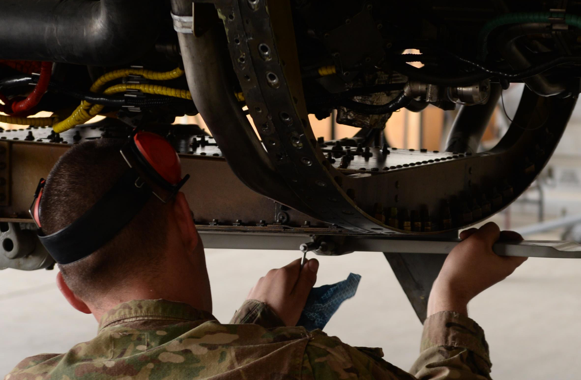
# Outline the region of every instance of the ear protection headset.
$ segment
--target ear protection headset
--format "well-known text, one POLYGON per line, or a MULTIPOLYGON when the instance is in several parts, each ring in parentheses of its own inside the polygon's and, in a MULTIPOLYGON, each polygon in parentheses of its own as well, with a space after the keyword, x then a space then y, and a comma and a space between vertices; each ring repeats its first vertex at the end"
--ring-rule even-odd
POLYGON ((68 226, 50 235, 45 235, 41 228, 40 217, 41 213, 40 202, 46 181, 41 179, 35 193, 33 202, 29 211, 38 228, 38 235, 40 240, 54 259, 61 264, 68 264, 79 260, 88 256, 100 248, 113 238, 135 217, 152 195, 165 203, 171 199, 189 179, 189 175, 181 178, 181 167, 178 155, 171 145, 161 136, 148 132, 136 132, 122 148, 120 152, 128 166, 127 170, 117 181, 89 210, 68 226))

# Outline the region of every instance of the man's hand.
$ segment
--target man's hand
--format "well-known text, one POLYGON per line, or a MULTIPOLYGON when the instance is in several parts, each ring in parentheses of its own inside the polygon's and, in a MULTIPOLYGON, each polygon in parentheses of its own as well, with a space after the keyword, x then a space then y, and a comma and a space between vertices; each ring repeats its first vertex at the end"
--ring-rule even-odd
POLYGON ((518 241, 523 240, 519 234, 511 231, 500 232, 499 227, 493 223, 488 223, 480 228, 463 231, 460 236, 463 241, 450 252, 434 284, 429 298, 428 309, 428 316, 441 311, 453 311, 467 315, 467 305, 469 301, 484 290, 508 277, 519 266, 528 258, 517 257, 501 257, 495 254, 492 249, 493 244, 499 240, 507 240, 518 241))
POLYGON ((295 326, 299 319, 307 300, 309 294, 316 281, 319 264, 316 259, 307 260, 301 270, 301 260, 299 259, 292 262, 283 268, 270 270, 265 277, 260 278, 258 282, 251 290, 247 299, 254 299, 265 303, 272 308, 287 326, 295 326))

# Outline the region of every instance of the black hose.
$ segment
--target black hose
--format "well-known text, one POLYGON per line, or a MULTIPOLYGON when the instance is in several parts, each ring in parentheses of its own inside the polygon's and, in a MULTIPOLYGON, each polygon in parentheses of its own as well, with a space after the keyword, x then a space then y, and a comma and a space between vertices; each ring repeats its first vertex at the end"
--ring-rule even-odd
POLYGON ((428 102, 420 101, 413 99, 412 100, 409 104, 405 106, 406 109, 413 112, 420 112, 427 108, 429 104, 428 102))
POLYGON ((0 82, 0 90, 5 89, 16 87, 25 86, 29 85, 32 81, 34 79, 30 76, 26 76, 20 75, 19 76, 15 76, 7 78, 1 79, 0 82))
POLYGON ((467 86, 479 82, 492 76, 491 74, 485 72, 481 72, 466 74, 453 75, 435 74, 427 73, 425 69, 419 69, 411 66, 405 63, 394 62, 394 70, 406 76, 411 80, 415 80, 426 83, 431 84, 449 86, 467 86))
MULTIPOLYGON (((479 63, 466 59, 448 51, 443 51, 447 54, 459 61, 470 65, 481 71, 480 73, 468 74, 461 76, 447 76, 428 74, 422 69, 418 69, 404 63, 396 63, 395 70, 411 78, 433 84, 440 84, 454 86, 458 86, 472 84, 477 81, 485 79, 492 76, 516 81, 526 79, 560 65, 572 63, 581 63, 581 57, 558 57, 544 63, 516 72, 511 73, 498 70, 491 69, 479 63), (451 84, 459 81, 464 84, 451 84)), ((422 55, 418 54, 404 54, 402 62, 422 62, 422 55)))
POLYGON ((87 92, 80 91, 71 89, 57 84, 51 83, 49 86, 49 91, 54 93, 66 95, 80 100, 84 100, 90 103, 113 107, 121 107, 126 105, 126 101, 123 97, 119 97, 109 96, 87 92))
POLYGON ((373 115, 381 115, 391 113, 406 106, 411 103, 413 99, 402 92, 395 99, 384 105, 372 105, 356 102, 352 100, 346 99, 340 101, 340 105, 350 109, 357 112, 373 115))
POLYGON ((157 0, 21 0, 2 0, 0 14, 0 59, 46 61, 105 66, 112 66, 125 64, 141 57, 154 46, 161 27, 162 15, 169 17, 169 9, 163 9, 165 2, 157 0))
MULTIPOLYGON (((141 107, 149 107, 162 106, 170 104, 186 103, 190 104, 189 100, 167 97, 146 97, 140 98, 117 96, 112 96, 94 93, 93 92, 76 90, 55 82, 50 82, 48 90, 53 93, 65 95, 80 100, 84 100, 90 103, 95 104, 112 107, 122 107, 126 105, 141 107)), ((0 91, 4 88, 11 88, 27 86, 34 82, 33 76, 22 75, 0 80, 0 91)))

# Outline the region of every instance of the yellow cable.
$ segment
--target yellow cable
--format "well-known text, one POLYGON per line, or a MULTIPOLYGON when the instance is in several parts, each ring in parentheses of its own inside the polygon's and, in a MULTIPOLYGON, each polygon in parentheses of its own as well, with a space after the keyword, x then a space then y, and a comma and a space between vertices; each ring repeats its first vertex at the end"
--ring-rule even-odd
POLYGON ((113 86, 109 88, 102 93, 109 95, 130 90, 138 90, 145 93, 156 95, 161 95, 171 97, 179 98, 187 100, 192 100, 191 93, 187 90, 171 88, 163 86, 146 84, 119 84, 113 86))
POLYGON ((236 99, 240 102, 244 102, 245 101, 245 97, 243 92, 236 92, 235 95, 236 99))
POLYGON ((105 84, 111 81, 132 75, 138 75, 151 80, 157 80, 159 81, 176 79, 180 77, 185 73, 179 67, 168 72, 159 72, 142 69, 133 69, 133 68, 117 70, 104 74, 91 86, 90 91, 93 92, 99 92, 105 84))
POLYGON ((5 123, 18 125, 41 126, 51 126, 57 123, 58 121, 57 117, 38 118, 16 117, 0 115, 0 122, 5 123))
POLYGON ((332 75, 336 74, 336 66, 332 65, 328 65, 330 66, 325 66, 321 67, 318 69, 318 73, 321 77, 325 76, 332 75))
MULTIPOLYGON (((128 90, 138 90, 145 93, 180 98, 188 100, 192 100, 190 92, 186 90, 171 88, 157 85, 141 84, 119 84, 111 87, 104 91, 103 94, 110 95, 117 93, 124 92, 128 90)), ((65 120, 53 126, 53 128, 56 133, 61 133, 72 128, 77 125, 85 123, 98 114, 103 110, 104 106, 100 105, 93 105, 85 101, 83 101, 79 107, 65 120)))
MULTIPOLYGON (((126 69, 116 70, 102 75, 91 87, 89 91, 99 93, 106 83, 118 79, 131 75, 139 75, 147 79, 154 80, 169 80, 178 78, 184 75, 184 71, 179 68, 166 72, 158 72, 149 70, 128 68, 130 69, 126 69)), ((77 125, 85 123, 102 111, 104 107, 100 105, 93 105, 86 101, 82 101, 80 106, 66 119, 56 124, 53 128, 56 133, 61 133, 72 128, 77 125)), ((121 84, 108 88, 104 93, 109 95, 116 93, 123 92, 129 89, 141 90, 143 92, 152 94, 176 97, 191 100, 191 94, 186 90, 181 90, 155 85, 129 84, 121 84)))

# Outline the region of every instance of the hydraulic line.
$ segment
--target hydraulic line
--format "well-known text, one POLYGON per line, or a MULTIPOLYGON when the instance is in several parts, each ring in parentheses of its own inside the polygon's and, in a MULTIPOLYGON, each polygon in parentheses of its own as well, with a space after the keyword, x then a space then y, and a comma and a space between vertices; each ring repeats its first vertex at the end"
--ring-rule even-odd
POLYGON ((58 119, 54 117, 42 118, 32 118, 22 117, 8 116, 0 115, 0 122, 3 123, 14 124, 18 125, 39 126, 50 126, 55 125, 58 121, 58 119))
POLYGON ((406 106, 412 102, 413 98, 407 96, 405 92, 401 92, 395 99, 384 105, 372 105, 356 102, 352 100, 346 99, 341 101, 340 105, 348 108, 357 112, 374 115, 381 115, 391 113, 406 106))
POLYGON ((11 113, 16 114, 20 114, 29 111, 37 105, 45 94, 47 90, 49 85, 52 72, 52 68, 53 64, 50 62, 42 62, 39 80, 33 91, 23 100, 12 103, 11 108, 11 113))
MULTIPOLYGON (((489 68, 477 62, 471 61, 448 51, 443 51, 447 54, 459 61, 470 65, 482 71, 483 73, 478 75, 491 74, 488 76, 494 76, 511 80, 522 80, 539 74, 550 69, 560 65, 566 64, 581 63, 581 57, 569 56, 565 56, 557 57, 541 64, 536 65, 520 71, 514 72, 505 72, 489 68)), ((408 65, 411 70, 407 70, 398 64, 396 70, 404 73, 404 71, 408 72, 412 76, 418 79, 422 76, 428 78, 431 74, 420 73, 423 69, 418 69, 408 65)), ((403 62, 422 62, 422 54, 404 54, 403 62)), ((431 80, 436 81, 441 81, 443 77, 435 75, 431 75, 431 80)), ((440 83, 430 82, 428 83, 438 84, 440 83)))
POLYGON ((428 73, 423 69, 416 68, 411 66, 406 63, 400 63, 394 62, 393 66, 394 70, 406 76, 411 80, 415 80, 431 84, 449 86, 468 86, 493 76, 490 74, 485 72, 481 72, 457 75, 445 75, 428 73))
MULTIPOLYGON (((139 84, 119 84, 109 88, 102 93, 106 95, 111 95, 116 93, 125 92, 128 90, 137 90, 147 94, 160 95, 188 100, 192 100, 191 94, 187 90, 177 89, 157 85, 139 84)), ((79 107, 68 118, 57 124, 53 128, 56 133, 61 133, 77 125, 85 123, 102 111, 104 107, 103 105, 94 105, 84 100, 79 107)))
MULTIPOLYGON (((121 107, 127 105, 148 107, 146 106, 159 106, 174 103, 178 99, 164 97, 160 98, 126 98, 100 94, 87 91, 80 91, 58 83, 52 82, 49 85, 49 92, 66 95, 79 100, 84 100, 92 104, 98 104, 113 107, 121 107)), ((18 76, 0 80, 0 90, 10 88, 28 86, 33 82, 33 78, 27 74, 23 76, 18 76)))
MULTIPOLYGON (((180 77, 185 73, 179 67, 168 72, 158 72, 142 69, 133 68, 117 70, 107 73, 102 76, 91 86, 90 91, 96 93, 101 92, 101 90, 108 82, 132 75, 138 75, 151 80, 157 80, 162 81, 175 79, 180 77)), ((191 96, 187 90, 174 89, 162 86, 142 84, 120 84, 109 88, 103 94, 109 95, 130 90, 138 90, 146 93, 180 98, 192 100, 191 96)), ((85 123, 102 111, 104 106, 99 104, 95 105, 87 101, 83 100, 80 106, 66 119, 53 126, 55 132, 60 133, 72 128, 77 125, 85 123)))
POLYGON ((109 72, 103 75, 91 86, 90 91, 93 92, 99 92, 104 86, 106 84, 111 81, 132 75, 139 75, 146 79, 159 81, 163 81, 176 79, 184 75, 184 71, 180 67, 167 72, 158 72, 149 70, 134 68, 122 69, 109 72))
POLYGON ((501 26, 512 24, 527 23, 550 23, 556 20, 563 20, 564 24, 580 28, 581 28, 581 16, 556 12, 521 12, 515 13, 504 14, 497 17, 486 23, 479 33, 478 39, 478 43, 480 47, 479 58, 482 62, 486 59, 488 52, 488 37, 492 31, 501 26))
POLYGON ((19 76, 15 76, 6 78, 0 80, 0 91, 3 89, 24 86, 28 86, 33 80, 33 78, 29 75, 17 75, 19 76))

